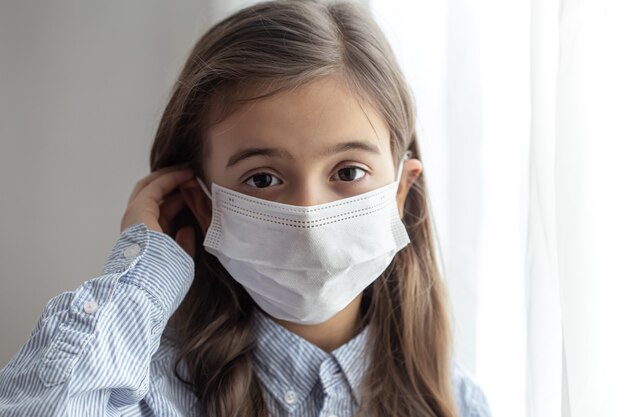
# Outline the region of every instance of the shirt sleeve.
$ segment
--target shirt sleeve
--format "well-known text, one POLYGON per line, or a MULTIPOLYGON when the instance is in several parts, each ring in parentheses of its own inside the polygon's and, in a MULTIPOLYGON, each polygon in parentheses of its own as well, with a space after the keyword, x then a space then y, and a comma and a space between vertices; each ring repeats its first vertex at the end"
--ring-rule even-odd
POLYGON ((453 361, 453 377, 454 391, 460 417, 492 417, 491 411, 485 395, 482 389, 463 367, 457 361, 453 361))
POLYGON ((123 231, 106 261, 102 275, 87 281, 74 291, 61 294, 48 302, 28 341, 0 372, 0 415, 4 417, 23 416, 120 416, 122 410, 140 402, 149 390, 151 358, 159 346, 161 335, 169 318, 178 306, 191 285, 194 274, 194 260, 168 235, 150 230, 143 224, 134 224, 123 231))

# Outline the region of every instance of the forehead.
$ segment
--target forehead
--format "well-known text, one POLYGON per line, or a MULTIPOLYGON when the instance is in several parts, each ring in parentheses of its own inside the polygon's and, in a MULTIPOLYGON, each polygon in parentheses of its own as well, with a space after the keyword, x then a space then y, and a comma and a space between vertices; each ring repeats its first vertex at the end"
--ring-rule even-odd
POLYGON ((308 83, 238 107, 223 120, 208 128, 206 150, 215 156, 227 159, 229 154, 246 147, 277 147, 284 148, 297 159, 310 157, 339 142, 354 141, 362 141, 375 145, 382 155, 390 155, 390 133, 386 123, 378 111, 351 91, 340 77, 330 76, 308 83))

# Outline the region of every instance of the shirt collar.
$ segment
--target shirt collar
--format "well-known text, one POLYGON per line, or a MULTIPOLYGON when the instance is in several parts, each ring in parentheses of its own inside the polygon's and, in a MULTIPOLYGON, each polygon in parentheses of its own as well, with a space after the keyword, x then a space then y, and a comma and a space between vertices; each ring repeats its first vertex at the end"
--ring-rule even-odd
POLYGON ((255 308, 252 319, 256 346, 254 353, 254 362, 255 370, 261 382, 282 406, 289 410, 293 410, 304 400, 308 397, 319 378, 320 366, 324 360, 331 356, 338 362, 349 384, 356 402, 360 403, 360 397, 359 392, 363 376, 369 362, 366 350, 369 326, 365 327, 362 331, 350 340, 329 354, 318 347, 280 325, 255 308), (293 391, 296 395, 294 401, 286 395, 286 391, 293 391))
POLYGON ((369 358, 367 341, 370 329, 368 324, 363 330, 352 339, 343 345, 334 350, 332 354, 339 363, 347 379, 352 390, 353 395, 359 405, 361 401, 360 390, 364 375, 369 365, 369 358))

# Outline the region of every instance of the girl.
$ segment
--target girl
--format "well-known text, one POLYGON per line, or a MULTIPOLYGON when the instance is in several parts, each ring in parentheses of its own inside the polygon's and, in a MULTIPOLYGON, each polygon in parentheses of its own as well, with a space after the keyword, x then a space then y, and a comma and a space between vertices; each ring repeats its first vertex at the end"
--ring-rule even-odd
POLYGON ((368 15, 352 3, 325 4, 312 1, 272 1, 248 7, 220 22, 197 42, 174 89, 159 126, 151 153, 151 174, 136 183, 121 223, 121 235, 106 263, 102 275, 50 300, 27 343, 0 373, 0 415, 5 416, 388 416, 489 416, 482 390, 451 360, 451 341, 443 282, 436 267, 426 189, 415 131, 414 110, 409 90, 383 34, 368 15))

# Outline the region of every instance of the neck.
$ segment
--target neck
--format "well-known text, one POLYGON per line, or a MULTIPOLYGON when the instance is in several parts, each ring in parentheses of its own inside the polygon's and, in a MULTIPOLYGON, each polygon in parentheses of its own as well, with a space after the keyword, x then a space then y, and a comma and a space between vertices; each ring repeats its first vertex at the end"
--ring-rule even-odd
POLYGON ((362 297, 362 292, 345 308, 330 319, 322 323, 313 325, 307 325, 299 324, 278 319, 271 317, 270 318, 281 325, 288 330, 301 337, 325 351, 329 353, 347 342, 355 336, 359 321, 359 310, 362 297))

